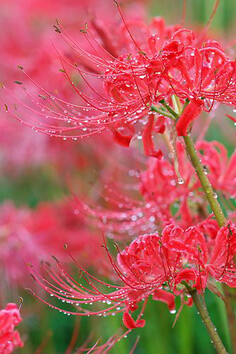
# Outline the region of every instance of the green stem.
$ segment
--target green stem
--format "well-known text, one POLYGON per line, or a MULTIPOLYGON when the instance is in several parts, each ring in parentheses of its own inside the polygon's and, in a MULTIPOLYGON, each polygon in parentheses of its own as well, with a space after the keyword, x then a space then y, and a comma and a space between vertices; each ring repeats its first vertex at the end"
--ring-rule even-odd
MULTIPOLYGON (((227 221, 224 215, 220 205, 217 199, 217 195, 215 194, 213 190, 210 182, 201 163, 200 159, 195 148, 194 143, 190 134, 188 136, 184 136, 183 138, 185 142, 186 150, 194 167, 200 181, 206 197, 216 218, 217 222, 220 227, 226 225, 227 221)), ((229 289, 227 285, 223 283, 223 288, 226 295, 227 302, 226 307, 229 329, 231 340, 233 347, 236 346, 236 328, 235 324, 236 320, 234 314, 234 303, 230 296, 228 295, 229 289)), ((176 113, 164 100, 159 101, 173 116, 177 121, 181 112, 176 113)), ((189 101, 187 99, 183 108, 182 112, 187 105, 189 101)))
MULTIPOLYGON (((195 148, 193 140, 190 135, 182 137, 184 138, 186 149, 200 181, 206 197, 209 203, 217 221, 219 226, 221 227, 225 225, 227 221, 223 213, 220 205, 213 190, 209 180, 207 176, 206 177, 205 172, 195 148)), ((226 304, 226 309, 228 321, 229 331, 231 339, 232 347, 236 346, 236 328, 235 324, 236 320, 234 314, 234 308, 235 308, 233 299, 230 295, 233 291, 225 284, 223 284, 223 288, 227 299, 226 304)))
MULTIPOLYGON (((194 143, 190 134, 188 136, 184 136, 183 138, 185 142, 186 150, 194 167, 203 189, 206 197, 216 218, 217 222, 220 227, 226 225, 227 221, 226 217, 224 215, 220 205, 217 199, 217 195, 213 191, 211 184, 206 174, 196 150, 194 143)), ((230 334, 232 345, 236 347, 236 327, 235 325, 236 319, 234 315, 234 302, 231 298, 231 292, 228 296, 229 288, 226 284, 223 284, 223 288, 226 295, 227 302, 226 303, 226 309, 230 334)), ((175 120, 178 120, 179 116, 181 112, 176 113, 165 101, 166 100, 162 100, 158 102, 160 103, 168 110, 175 120)), ((184 109, 188 104, 190 100, 186 100, 185 104, 182 111, 182 113, 184 109)), ((193 301, 197 300, 197 294, 193 297, 191 293, 193 301)), ((214 327, 209 317, 208 324, 210 321, 214 329, 214 327)), ((207 309, 205 307, 205 311, 208 316, 207 309)), ((226 352, 223 346, 224 351, 222 353, 226 352)), ((153 109, 156 106, 152 106, 153 109)), ((196 307, 198 305, 195 303, 196 307)), ((199 301, 196 302, 199 304, 199 301)), ((221 342, 220 337, 219 340, 221 342)), ((155 109, 152 110, 155 111, 155 109)))
POLYGON ((203 299, 202 298, 197 292, 196 290, 188 290, 197 309, 209 334, 213 344, 218 354, 226 354, 227 352, 220 338, 214 325, 211 320, 208 312, 203 299))
POLYGON ((164 116, 168 117, 172 119, 174 119, 172 115, 164 110, 165 109, 159 109, 156 107, 152 105, 151 107, 151 111, 156 112, 164 116))
POLYGON ((215 194, 213 190, 210 182, 208 178, 205 173, 204 169, 202 165, 199 157, 195 148, 194 143, 190 135, 190 133, 188 136, 184 136, 183 138, 185 142, 186 149, 200 181, 205 194, 217 221, 220 227, 224 226, 225 225, 227 221, 223 213, 220 205, 217 199, 217 195, 215 194))
POLYGON ((175 119, 178 119, 179 118, 179 114, 174 111, 165 101, 164 99, 162 100, 160 100, 159 103, 161 103, 171 114, 175 119))

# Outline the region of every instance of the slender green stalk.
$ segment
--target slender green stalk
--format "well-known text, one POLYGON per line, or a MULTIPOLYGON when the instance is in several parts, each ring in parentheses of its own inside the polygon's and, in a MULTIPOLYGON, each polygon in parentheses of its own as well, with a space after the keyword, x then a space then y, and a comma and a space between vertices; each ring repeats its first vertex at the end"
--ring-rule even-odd
POLYGON ((227 352, 222 342, 214 325, 211 320, 208 312, 203 299, 202 296, 199 295, 196 290, 192 290, 188 292, 190 294, 195 305, 199 313, 208 332, 212 342, 218 354, 226 354, 227 352))
POLYGON ((161 103, 171 114, 175 119, 178 119, 179 118, 179 114, 174 111, 165 101, 166 100, 160 100, 159 103, 161 103))
POLYGON ((169 118, 174 119, 172 115, 163 109, 158 109, 157 107, 153 106, 151 106, 151 111, 158 113, 164 116, 169 117, 169 118))
MULTIPOLYGON (((200 181, 204 192, 214 214, 218 224, 221 227, 227 223, 227 219, 224 215, 220 205, 217 199, 217 196, 214 192, 210 182, 201 163, 200 159, 195 148, 194 143, 190 134, 183 137, 188 155, 189 155, 190 159, 200 181)), ((236 331, 233 300, 231 298, 231 294, 228 295, 229 289, 227 285, 223 284, 224 291, 227 299, 226 308, 227 315, 230 335, 233 347, 234 347, 236 339, 236 331)), ((204 322, 206 327, 211 323, 214 329, 214 327, 207 312, 207 310, 204 304, 202 304, 205 309, 201 314, 200 309, 199 312, 204 322), (207 325, 205 322, 203 317, 208 316, 207 325)), ((172 114, 176 121, 177 121, 181 112, 176 113, 163 99, 160 103, 172 114)), ((192 292, 191 295, 196 306, 200 306, 198 295, 192 292)), ((182 113, 188 102, 187 100, 182 110, 182 113)), ((220 351, 219 353, 226 353, 226 352, 223 346, 224 351, 220 351)), ((222 344, 220 337, 219 340, 222 344)))
MULTIPOLYGON (((217 221, 220 227, 224 226, 226 224, 227 220, 224 215, 222 211, 221 207, 217 199, 217 195, 215 194, 213 190, 210 182, 201 163, 200 159, 195 148, 195 146, 190 133, 188 135, 183 137, 185 142, 186 150, 189 156, 197 174, 207 199, 209 203, 217 221)), ((159 101, 170 113, 176 121, 177 121, 181 112, 176 113, 164 100, 159 101)), ((156 112, 160 113, 160 109, 152 105, 152 110, 156 112)), ((189 101, 187 99, 184 107, 183 108, 182 112, 189 101)), ((178 101, 177 100, 176 104, 177 106, 178 101)), ((176 100, 178 99, 175 97, 176 100)))
POLYGON ((183 138, 185 142, 186 150, 189 156, 197 174, 200 181, 206 197, 209 203, 217 221, 220 227, 224 226, 225 225, 227 221, 223 213, 220 205, 217 199, 217 195, 215 194, 213 190, 210 182, 201 163, 200 159, 196 151, 193 141, 189 133, 189 135, 188 136, 184 136, 183 138))
MULTIPOLYGON (((219 226, 221 227, 225 225, 227 221, 223 213, 220 205, 217 199, 217 195, 214 192, 208 178, 204 172, 205 172, 195 148, 193 140, 190 135, 183 137, 185 142, 186 150, 189 156, 197 174, 200 181, 206 197, 209 203, 217 221, 219 226)), ((233 348, 236 346, 236 324, 235 326, 236 319, 234 313, 234 308, 235 308, 234 304, 233 291, 227 285, 223 284, 223 287, 227 301, 226 302, 226 309, 228 321, 229 331, 233 348)))

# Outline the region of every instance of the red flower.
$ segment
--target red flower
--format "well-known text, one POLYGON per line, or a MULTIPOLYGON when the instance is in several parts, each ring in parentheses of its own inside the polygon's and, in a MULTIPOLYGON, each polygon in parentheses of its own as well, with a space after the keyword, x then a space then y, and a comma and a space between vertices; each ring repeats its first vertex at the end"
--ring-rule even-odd
POLYGON ((207 285, 207 280, 211 277, 217 281, 223 282, 232 287, 236 286, 236 267, 233 259, 236 253, 236 232, 235 225, 231 222, 228 223, 225 227, 220 228, 214 238, 214 243, 210 238, 210 243, 198 227, 191 227, 184 231, 172 225, 165 228, 163 232, 163 244, 169 251, 174 250, 181 253, 181 257, 185 260, 187 269, 180 271, 175 280, 175 284, 177 284, 183 280, 188 281, 193 281, 193 286, 202 291, 207 285))
POLYGON ((12 303, 8 303, 5 309, 0 310, 0 351, 2 354, 6 354, 10 353, 17 347, 23 347, 23 342, 22 342, 18 331, 15 331, 15 326, 17 326, 22 320, 19 311, 16 304, 12 303))
POLYGON ((187 134, 187 130, 190 124, 191 123, 202 113, 204 104, 202 100, 198 99, 194 99, 190 101, 190 102, 184 110, 179 119, 176 125, 176 128, 178 135, 182 136, 186 136, 187 134))
POLYGON ((2 101, 6 109, 19 120, 23 121, 37 131, 58 137, 75 139, 87 137, 109 130, 113 135, 114 140, 124 146, 129 146, 131 140, 138 136, 142 136, 145 152, 148 156, 161 157, 161 152, 155 147, 152 137, 153 133, 162 133, 166 126, 171 124, 171 115, 159 103, 164 99, 172 106, 174 96, 179 98, 179 112, 174 112, 180 115, 176 127, 178 135, 186 135, 189 126, 200 114, 204 110, 208 112, 219 103, 236 106, 236 78, 235 61, 228 55, 220 43, 210 40, 203 41, 202 36, 197 37, 193 31, 177 26, 167 27, 162 19, 155 17, 149 26, 141 20, 133 17, 126 20, 117 4, 118 11, 121 19, 121 24, 113 23, 113 28, 108 20, 108 27, 112 34, 94 17, 91 22, 91 29, 87 26, 81 30, 81 37, 77 43, 58 22, 55 26, 56 32, 60 33, 69 46, 69 50, 64 59, 59 53, 62 67, 61 71, 77 96, 72 102, 68 102, 66 97, 50 93, 37 85, 37 97, 40 90, 40 100, 32 94, 26 93, 32 103, 27 116, 24 103, 17 113, 2 101), (161 116, 165 116, 165 124, 158 122, 161 116), (191 102, 181 111, 186 99, 191 102), (76 82, 77 76, 82 80, 79 86, 76 82), (154 109, 159 114, 153 115, 154 109))
POLYGON ((226 284, 231 287, 236 287, 236 269, 235 265, 236 245, 236 228, 234 223, 228 222, 228 224, 220 229, 217 234, 209 263, 206 267, 211 276, 217 280, 226 284))
MULTIPOLYGON (((103 190, 99 190, 99 196, 103 199, 102 206, 97 206, 93 199, 76 198, 75 204, 81 215, 89 224, 104 231, 109 238, 123 241, 144 233, 154 233, 159 227, 164 228, 172 220, 176 224, 184 228, 201 223, 208 213, 205 198, 200 184, 188 159, 182 144, 178 141, 175 146, 176 156, 172 158, 164 157, 160 159, 151 158, 146 161, 146 165, 137 164, 139 156, 131 156, 135 163, 135 169, 131 168, 128 182, 126 175, 120 172, 120 166, 116 162, 109 166, 101 182, 103 190)), ((198 153, 214 189, 221 196, 234 196, 235 186, 235 154, 229 159, 222 143, 201 141, 196 144, 198 153)))
POLYGON ((202 163, 208 171, 208 177, 214 189, 223 193, 229 197, 234 198, 236 194, 236 153, 235 151, 231 157, 232 158, 228 158, 226 149, 223 145, 216 141, 208 142, 202 141, 197 143, 197 148, 200 153, 202 163))
MULTIPOLYGON (((161 74, 167 59, 161 61, 159 57, 162 46, 168 41, 179 26, 171 27, 166 26, 163 19, 155 18, 150 25, 146 25, 143 21, 130 19, 125 21, 121 13, 122 22, 119 28, 116 46, 112 43, 108 46, 106 33, 98 25, 96 19, 92 21, 92 32, 86 28, 81 31, 81 43, 76 43, 61 25, 57 24, 55 28, 65 40, 74 52, 65 58, 61 58, 62 72, 78 97, 75 103, 66 102, 66 98, 57 96, 36 85, 41 92, 40 100, 27 93, 32 105, 27 115, 24 103, 17 113, 8 105, 6 109, 14 115, 18 120, 23 121, 37 131, 51 135, 74 139, 90 136, 108 130, 112 132, 115 140, 124 146, 129 146, 131 139, 138 136, 134 127, 139 121, 138 132, 142 131, 142 125, 148 125, 144 130, 143 137, 146 155, 160 157, 160 152, 154 146, 152 139, 152 131, 163 132, 163 125, 156 122, 150 109, 152 104, 156 103, 170 91, 170 87, 165 83, 161 83, 161 74), (77 76, 81 77, 85 90, 81 92, 81 88, 69 77, 72 70, 77 76), (96 36, 100 36, 104 47, 100 45, 96 36), (132 30, 137 32, 134 40, 132 30), (153 121, 149 124, 149 113, 153 121), (124 33, 121 39, 120 32, 124 33), (20 118, 22 112, 24 119, 20 118)), ((35 82, 26 74, 31 81, 35 82)))
POLYGON ((172 93, 179 97, 182 103, 187 98, 190 102, 181 114, 176 126, 178 135, 186 135, 189 124, 199 116, 203 110, 209 112, 220 103, 235 107, 236 105, 236 61, 230 58, 223 47, 217 41, 207 41, 203 46, 196 45, 196 40, 184 47, 182 52, 172 63, 167 69, 166 73, 163 75, 172 88, 172 93))
MULTIPOLYGON (((61 266, 57 259, 57 272, 47 263, 43 264, 48 279, 41 276, 31 268, 35 280, 52 296, 77 307, 78 311, 63 311, 68 314, 72 314, 81 316, 92 315, 108 316, 123 312, 123 322, 128 329, 144 326, 146 321, 139 319, 144 310, 143 306, 136 321, 131 317, 131 313, 138 309, 138 304, 143 300, 147 300, 150 295, 156 300, 165 302, 171 311, 175 309, 175 296, 181 295, 182 301, 190 305, 189 301, 185 300, 186 290, 183 281, 187 282, 192 288, 196 288, 199 292, 203 292, 207 286, 208 281, 212 278, 217 281, 223 282, 232 287, 236 285, 236 269, 232 259, 236 253, 236 232, 235 225, 230 222, 219 230, 213 242, 208 243, 208 239, 196 226, 184 230, 174 225, 170 225, 164 228, 162 235, 156 234, 140 236, 121 252, 119 251, 116 264, 107 250, 109 259, 117 277, 121 281, 122 285, 110 285, 89 274, 86 270, 79 266, 80 272, 86 283, 74 280, 61 266), (101 307, 94 310, 88 309, 87 303, 94 305, 100 303, 101 307), (107 291, 102 290, 106 287, 107 291)), ((59 310, 61 309, 41 299, 45 303, 54 308, 59 310)))
MULTIPOLYGON (((61 300, 77 307, 78 311, 62 311, 65 313, 83 316, 94 315, 107 316, 122 312, 124 313, 123 321, 127 328, 144 327, 145 321, 140 319, 145 307, 145 303, 141 309, 136 321, 129 314, 138 309, 138 305, 142 300, 146 300, 152 294, 156 300, 166 302, 171 311, 175 307, 174 300, 174 295, 168 293, 162 289, 162 283, 168 280, 165 271, 162 265, 161 256, 159 252, 160 247, 159 242, 160 239, 158 235, 149 235, 139 237, 134 241, 122 252, 118 254, 117 263, 114 262, 108 251, 107 253, 117 277, 123 284, 121 285, 114 285, 108 284, 92 276, 83 268, 79 265, 80 271, 85 281, 83 284, 74 280, 61 266, 57 259, 58 273, 47 263, 43 264, 48 280, 42 277, 30 267, 30 271, 32 272, 35 279, 47 292, 61 300), (93 310, 88 308, 87 304, 98 306, 99 302, 101 307, 93 310), (106 293, 102 288, 107 287, 106 293)), ((45 303, 54 308, 60 310, 60 308, 54 306, 41 299, 45 303)))

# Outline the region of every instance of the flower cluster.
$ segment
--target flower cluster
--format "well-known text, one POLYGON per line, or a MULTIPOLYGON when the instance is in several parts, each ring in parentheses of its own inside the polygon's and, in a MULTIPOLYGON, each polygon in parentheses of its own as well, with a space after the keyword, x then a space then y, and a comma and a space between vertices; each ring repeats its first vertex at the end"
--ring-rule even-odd
POLYGON ((69 55, 72 59, 59 55, 62 67, 61 71, 78 96, 77 103, 70 103, 59 97, 42 89, 41 102, 32 98, 41 110, 33 109, 34 115, 33 119, 21 118, 13 112, 15 117, 21 121, 25 121, 35 129, 53 136, 76 139, 91 136, 106 130, 111 131, 115 140, 124 146, 129 146, 132 139, 141 135, 145 152, 149 156, 160 157, 162 152, 155 148, 152 137, 152 133, 164 133, 166 125, 173 127, 175 120, 177 135, 185 136, 193 121, 204 111, 209 112, 217 107, 219 103, 235 107, 236 85, 235 61, 219 42, 207 39, 202 34, 198 35, 193 31, 179 26, 166 26, 163 18, 156 18, 148 25, 143 21, 139 20, 133 21, 126 20, 117 3, 122 22, 115 37, 122 32, 122 40, 109 41, 102 30, 92 21, 91 30, 87 26, 81 30, 81 44, 85 40, 88 46, 78 45, 63 26, 58 22, 55 27, 74 53, 69 55), (81 78, 85 86, 84 92, 71 77, 73 71, 81 78), (47 119, 42 119, 45 114, 47 119))
MULTIPOLYGON (((236 253, 236 229, 231 221, 226 226, 219 229, 217 233, 210 237, 202 232, 199 227, 193 226, 185 230, 172 224, 165 227, 161 235, 157 233, 138 237, 117 256, 117 263, 113 260, 107 248, 107 253, 118 280, 120 280, 121 284, 113 285, 103 282, 89 274, 85 269, 79 266, 80 270, 85 282, 74 280, 62 267, 56 258, 58 269, 57 273, 47 262, 44 266, 46 279, 30 268, 35 280, 52 296, 76 307, 77 311, 64 311, 64 313, 82 316, 94 315, 107 316, 123 312, 123 322, 128 329, 145 326, 145 321, 139 317, 143 312, 143 306, 136 321, 131 317, 131 313, 138 309, 138 304, 150 296, 155 300, 165 302, 171 311, 175 310, 175 296, 180 296, 183 302, 191 306, 191 304, 185 284, 202 293, 212 279, 226 284, 231 287, 236 287, 236 269, 233 259, 236 253), (86 305, 100 304, 103 309, 90 310, 86 305), (108 292, 103 291, 103 287, 107 288, 108 292), (113 291, 109 291, 111 287, 113 291)), ((50 307, 58 308, 48 302, 50 307)))
MULTIPOLYGON (((4 110, 0 132, 1 159, 7 172, 13 166, 38 166, 50 162, 59 184, 66 179, 66 193, 73 195, 54 202, 37 202, 36 208, 18 207, 6 201, 0 208, 0 266, 6 269, 3 279, 19 286, 26 283, 24 270, 27 266, 34 282, 33 295, 47 305, 68 315, 89 316, 123 316, 124 331, 111 337, 104 345, 98 346, 98 342, 91 348, 80 347, 85 351, 106 352, 133 329, 145 327, 144 311, 148 298, 165 303, 172 314, 177 312, 176 320, 183 306, 202 303, 200 311, 203 321, 208 320, 203 295, 207 288, 223 299, 230 309, 228 293, 222 294, 216 285, 218 281, 228 288, 236 288, 236 233, 234 203, 236 180, 236 152, 230 154, 224 145, 217 141, 207 141, 204 137, 211 122, 203 113, 213 117, 219 107, 225 115, 234 120, 231 110, 236 108, 236 61, 229 46, 210 38, 207 31, 219 3, 217 0, 212 16, 205 28, 199 32, 188 28, 181 24, 170 26, 159 16, 147 22, 142 2, 122 1, 122 5, 103 1, 97 13, 89 10, 90 21, 84 25, 82 7, 93 4, 94 0, 70 1, 72 11, 67 12, 64 1, 58 1, 58 15, 66 11, 65 26, 57 20, 54 26, 55 48, 49 46, 47 25, 43 24, 37 11, 37 0, 34 4, 22 0, 11 15, 2 15, 5 25, 16 22, 16 29, 9 33, 11 44, 0 34, 3 54, 0 59, 1 90, 0 103, 4 110), (41 30, 36 29, 38 46, 28 30, 37 15, 41 30), (9 114, 23 124, 18 132, 9 120, 9 114), (55 61, 60 62, 59 74, 55 76, 54 67, 55 61), (43 291, 38 292, 38 285, 52 297, 51 301, 47 300, 43 291), (83 144, 77 139, 91 137, 89 144, 83 144), (29 46, 34 47, 34 61, 28 52, 29 46), (9 63, 20 68, 18 74, 10 68, 9 63), (107 277, 106 281, 98 279, 94 272, 107 277), (194 122, 195 141, 190 137, 194 122), (11 87, 11 81, 16 78, 17 86, 11 87), (53 253, 54 267, 48 261, 53 253), (21 21, 16 21, 22 12, 25 8, 21 21), (135 140, 134 147, 124 151, 135 140), (29 135, 25 125, 33 129, 29 135), (19 42, 19 32, 24 41, 19 42), (144 152, 139 151, 139 141, 144 152), (45 135, 34 135, 38 131, 45 135), (107 19, 107 11, 112 14, 107 19), (57 42, 58 34, 62 40, 57 42), (63 266, 64 261, 69 270, 63 266)), ((16 304, 8 304, 6 309, 0 311, 0 350, 6 353, 23 344, 18 333, 14 328, 21 320, 16 304)), ((42 1, 42 9, 50 20, 56 10, 54 2, 42 1)), ((218 346, 217 333, 213 327, 211 337, 218 346)), ((74 346, 76 339, 74 334, 68 349, 74 346)))

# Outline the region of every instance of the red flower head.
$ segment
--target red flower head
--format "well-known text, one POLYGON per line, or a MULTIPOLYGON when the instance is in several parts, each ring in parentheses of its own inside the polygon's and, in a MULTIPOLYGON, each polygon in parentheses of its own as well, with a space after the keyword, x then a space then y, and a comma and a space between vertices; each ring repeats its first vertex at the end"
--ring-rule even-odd
POLYGON ((186 135, 188 126, 200 115, 203 110, 209 112, 220 103, 228 105, 232 107, 236 107, 236 61, 229 57, 220 43, 213 41, 208 41, 199 47, 195 40, 191 44, 184 47, 182 52, 169 67, 164 75, 166 80, 170 84, 172 93, 176 95, 183 104, 186 99, 189 103, 181 114, 176 126, 178 135, 186 135))
POLYGON ((236 269, 235 265, 236 245, 236 227, 232 222, 228 222, 228 224, 220 229, 217 234, 215 240, 215 244, 212 250, 210 260, 206 267, 210 275, 218 281, 226 283, 229 287, 236 287, 236 269))
POLYGON ((236 151, 232 154, 231 158, 228 158, 226 149, 223 145, 216 141, 209 142, 203 141, 199 141, 196 146, 200 154, 201 160, 203 165, 205 166, 206 172, 209 172, 208 176, 214 189, 217 191, 219 191, 228 197, 235 198, 236 188, 236 151))
POLYGON ((174 280, 175 286, 183 280, 192 282, 194 282, 190 285, 201 291, 207 286, 207 282, 212 278, 217 281, 223 282, 232 287, 236 286, 236 271, 235 264, 233 259, 236 253, 236 231, 235 226, 231 221, 226 226, 219 229, 214 239, 214 242, 205 237, 198 227, 191 227, 184 231, 173 225, 166 227, 163 231, 163 237, 162 241, 164 246, 170 251, 174 251, 181 254, 182 262, 181 266, 187 269, 183 269, 173 276, 174 280))
POLYGON ((17 326, 22 320, 17 305, 13 303, 9 303, 5 308, 5 309, 0 310, 0 352, 3 354, 9 354, 17 347, 23 347, 23 342, 22 342, 18 331, 15 331, 15 326, 17 326))
MULTIPOLYGON (((78 311, 63 311, 67 313, 81 316, 92 315, 105 316, 123 312, 123 322, 128 329, 144 326, 145 321, 140 319, 144 309, 143 307, 136 321, 131 317, 131 313, 138 309, 138 305, 142 300, 146 301, 151 294, 153 299, 165 302, 171 311, 175 309, 174 297, 180 295, 183 302, 191 304, 185 297, 186 293, 184 282, 202 293, 211 279, 222 282, 232 287, 236 285, 236 269, 233 261, 236 251, 236 231, 235 226, 230 222, 219 230, 213 242, 208 243, 208 238, 196 226, 184 230, 174 225, 170 225, 164 228, 162 235, 156 234, 140 236, 121 252, 119 252, 116 264, 113 260, 106 247, 107 253, 117 277, 123 283, 119 285, 111 285, 101 281, 89 274, 86 270, 79 266, 84 281, 75 281, 62 267, 57 259, 58 273, 46 262, 44 267, 48 280, 30 268, 35 280, 52 296, 77 307, 78 311), (88 302, 91 306, 100 303, 102 307, 92 310, 87 307, 88 302), (105 285, 107 292, 102 289, 105 285), (112 287, 113 291, 109 291, 112 287)), ((41 300, 56 309, 61 309, 41 300)))
MULTIPOLYGON (((150 25, 146 25, 143 21, 136 19, 125 20, 118 5, 118 8, 123 22, 119 26, 115 23, 116 28, 113 41, 107 45, 107 37, 94 20, 92 20, 92 29, 85 28, 81 30, 80 42, 76 43, 59 23, 55 26, 55 30, 60 33, 74 53, 69 53, 65 59, 60 56, 62 67, 61 71, 78 96, 75 103, 66 102, 65 98, 50 93, 36 85, 40 91, 39 100, 27 93, 32 105, 27 114, 25 104, 19 108, 17 114, 9 105, 5 105, 6 110, 12 113, 19 121, 24 121, 34 129, 51 135, 75 139, 90 136, 109 129, 117 142, 124 146, 129 146, 131 139, 142 132, 146 155, 158 157, 162 154, 155 149, 152 139, 152 131, 163 132, 164 128, 163 121, 156 120, 150 108, 168 93, 171 89, 166 83, 162 84, 161 78, 167 59, 160 60, 159 56, 161 48, 168 41, 179 26, 167 27, 162 19, 158 18, 154 19, 150 25), (73 70, 76 77, 82 78, 82 83, 79 87, 70 75, 73 70), (99 35, 104 47, 102 47, 95 36, 99 35), (136 133, 134 125, 140 122, 136 133), (20 118, 22 112, 24 119, 20 118), (83 86, 85 91, 80 91, 83 86), (124 34, 121 39, 120 33, 124 34), (132 33, 135 32, 135 39, 132 33)), ((19 68, 24 72, 23 66, 19 68)), ((21 86, 22 82, 16 81, 21 86)), ((26 74, 31 81, 35 82, 26 74)))
MULTIPOLYGON (((123 252, 119 253, 116 264, 107 250, 107 253, 116 274, 116 280, 118 279, 124 284, 120 285, 114 285, 108 284, 90 275, 86 270, 79 266, 81 274, 86 282, 76 282, 61 266, 57 259, 58 273, 47 263, 44 264, 44 269, 48 276, 49 280, 42 277, 30 267, 30 269, 35 279, 51 296, 55 296, 61 300, 77 307, 78 312, 72 311, 64 311, 64 313, 72 314, 81 316, 96 315, 104 316, 113 315, 117 313, 123 313, 123 322, 128 329, 132 329, 136 327, 144 327, 145 321, 140 318, 144 310, 145 304, 141 309, 136 321, 129 314, 138 309, 138 304, 152 295, 154 299, 165 302, 172 311, 175 308, 174 295, 162 289, 162 284, 168 280, 165 271, 162 265, 161 256, 159 250, 160 246, 159 242, 160 238, 158 235, 146 235, 138 238, 129 245, 123 252), (92 310, 88 308, 87 304, 93 305, 101 303, 102 309, 92 310), (107 292, 102 289, 105 285, 107 292), (108 290, 113 289, 113 291, 108 290)), ((48 305, 54 308, 61 310, 50 304, 48 305)), ((43 302, 47 303, 44 299, 43 302)))
MULTIPOLYGON (((138 164, 137 156, 131 155, 134 163, 134 169, 130 168, 128 180, 123 171, 126 167, 122 165, 122 173, 120 173, 120 165, 116 162, 109 166, 109 170, 103 173, 104 178, 101 182, 102 192, 99 188, 99 198, 102 198, 102 204, 98 207, 96 203, 97 198, 93 199, 76 198, 75 203, 76 207, 87 223, 102 230, 110 238, 123 241, 144 233, 152 233, 170 223, 170 220, 184 228, 197 224, 203 221, 208 213, 206 202, 199 182, 182 144, 179 140, 175 147, 175 157, 164 157, 160 159, 150 158, 143 164, 138 164)), ((216 192, 215 197, 219 197, 225 203, 224 196, 233 196, 235 188, 235 170, 234 166, 235 154, 228 160, 226 148, 219 143, 202 141, 197 143, 197 150, 203 164, 205 172, 208 176, 216 192)))
MULTIPOLYGON (((193 31, 177 26, 167 27, 162 19, 154 18, 150 25, 146 25, 141 19, 131 17, 126 20, 117 2, 117 14, 120 14, 121 25, 116 20, 113 24, 113 34, 108 33, 95 17, 91 21, 91 30, 87 25, 82 29, 78 41, 74 40, 64 28, 58 23, 54 26, 69 46, 69 50, 64 58, 58 53, 62 66, 60 70, 73 89, 77 97, 73 95, 72 102, 67 102, 67 98, 47 91, 36 85, 40 93, 36 99, 33 94, 27 94, 32 104, 27 115, 24 104, 17 112, 3 102, 7 111, 12 113, 18 120, 23 121, 37 131, 65 139, 70 138, 75 140, 97 134, 107 130, 111 131, 115 140, 124 146, 129 146, 131 140, 138 137, 142 139, 146 155, 156 157, 162 157, 162 152, 156 148, 152 138, 153 133, 163 133, 166 126, 172 125, 171 119, 175 120, 179 118, 176 125, 178 135, 186 135, 189 126, 200 114, 203 110, 209 111, 219 103, 236 106, 236 83, 235 62, 218 42, 204 39, 202 35, 196 36, 193 31), (178 107, 178 112, 163 107, 163 102, 178 107), (183 109, 185 103, 189 104, 183 109)), ((112 28, 109 21, 109 29, 112 28)))

